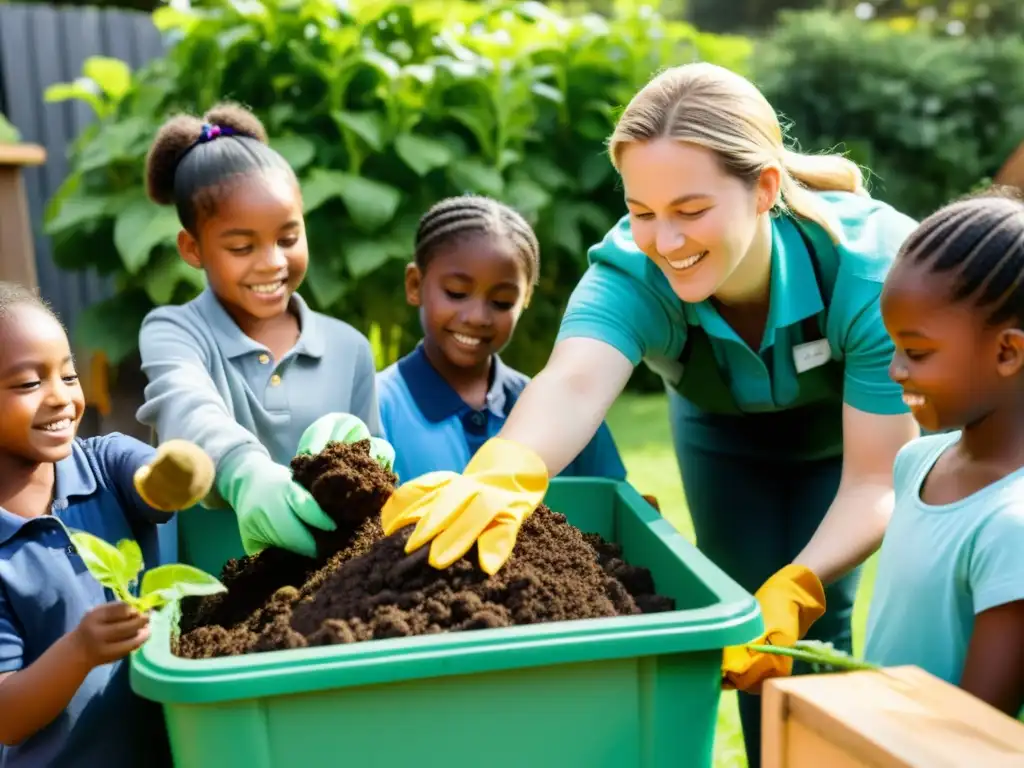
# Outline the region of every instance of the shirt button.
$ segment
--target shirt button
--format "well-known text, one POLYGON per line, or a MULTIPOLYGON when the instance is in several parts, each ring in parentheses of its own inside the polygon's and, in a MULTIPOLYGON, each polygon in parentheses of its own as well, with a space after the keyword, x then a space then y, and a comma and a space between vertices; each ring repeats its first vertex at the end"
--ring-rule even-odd
POLYGON ((264 353, 260 355, 258 359, 260 363, 265 365, 269 363, 270 359, 269 355, 268 355, 264 353))
POLYGON ((273 374, 270 379, 270 385, 274 387, 280 386, 281 381, 281 377, 277 374, 273 374))
POLYGON ((481 426, 485 423, 485 418, 483 414, 479 413, 475 413, 472 417, 472 421, 476 426, 481 426))

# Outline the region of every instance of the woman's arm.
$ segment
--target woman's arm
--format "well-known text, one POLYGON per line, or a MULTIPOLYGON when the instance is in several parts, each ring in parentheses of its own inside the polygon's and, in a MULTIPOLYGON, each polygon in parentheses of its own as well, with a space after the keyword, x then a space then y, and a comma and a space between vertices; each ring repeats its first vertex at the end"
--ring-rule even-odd
POLYGON ((1024 704, 1024 600, 1018 600, 983 611, 975 617, 975 622, 960 683, 961 688, 1010 716, 1016 718, 1024 704))
POLYGON ((555 476, 573 461, 594 436, 611 405, 623 390, 631 375, 634 367, 628 358, 611 345, 591 338, 575 337, 557 342, 546 366, 526 387, 514 407, 499 436, 530 448, 542 458, 551 476, 555 476))
POLYGON ((893 467, 897 453, 909 441, 919 436, 919 426, 910 414, 881 415, 865 412, 843 403, 843 469, 838 493, 814 535, 794 562, 812 570, 825 585, 840 578, 867 559, 879 546, 892 513, 894 500, 893 481, 893 467))

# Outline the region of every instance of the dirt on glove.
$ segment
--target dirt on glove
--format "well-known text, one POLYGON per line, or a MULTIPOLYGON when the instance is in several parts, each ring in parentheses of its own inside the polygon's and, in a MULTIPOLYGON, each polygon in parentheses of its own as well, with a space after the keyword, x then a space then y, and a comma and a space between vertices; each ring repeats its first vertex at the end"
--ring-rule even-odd
POLYGON ((174 641, 174 653, 185 658, 208 658, 282 649, 547 622, 638 614, 674 610, 674 600, 657 594, 649 571, 623 562, 620 547, 573 527, 563 516, 542 505, 523 523, 512 555, 498 573, 490 577, 478 567, 476 547, 447 569, 435 569, 427 563, 429 544, 408 555, 403 551, 413 525, 385 537, 380 524, 380 511, 398 479, 371 457, 369 440, 351 444, 331 443, 317 456, 301 455, 292 460, 294 476, 337 524, 335 532, 315 532, 319 556, 311 559, 279 549, 268 549, 256 555, 227 562, 220 578, 229 591, 205 598, 188 598, 183 605, 180 636, 174 641))

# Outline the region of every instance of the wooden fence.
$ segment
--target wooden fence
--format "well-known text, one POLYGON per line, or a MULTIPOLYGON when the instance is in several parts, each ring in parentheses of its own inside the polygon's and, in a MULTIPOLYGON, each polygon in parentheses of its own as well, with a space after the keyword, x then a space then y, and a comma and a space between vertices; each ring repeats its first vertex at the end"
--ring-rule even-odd
MULTIPOLYGON (((56 8, 44 5, 0 4, 0 109, 20 132, 24 141, 43 145, 48 155, 44 165, 23 170, 34 239, 39 289, 72 330, 81 311, 111 294, 111 284, 93 274, 61 271, 53 264, 49 239, 43 234, 42 225, 46 205, 68 174, 67 152, 73 139, 94 119, 87 105, 71 102, 45 104, 43 94, 50 84, 72 81, 81 75, 83 62, 92 55, 111 56, 125 61, 133 70, 165 52, 164 43, 148 14, 116 9, 78 8, 56 8)), ((138 431, 130 403, 125 405, 115 423, 103 424, 102 432, 117 428, 130 433, 138 431)), ((96 432, 100 427, 98 415, 91 412, 82 433, 96 432)), ((121 391, 137 392, 137 383, 122 382, 121 391)))

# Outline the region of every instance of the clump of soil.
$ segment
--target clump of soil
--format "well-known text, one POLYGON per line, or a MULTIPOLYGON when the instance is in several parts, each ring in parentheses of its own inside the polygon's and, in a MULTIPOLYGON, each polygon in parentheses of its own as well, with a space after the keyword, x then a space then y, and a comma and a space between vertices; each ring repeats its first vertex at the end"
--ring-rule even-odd
POLYGON ((404 551, 412 525, 384 537, 378 514, 398 480, 371 458, 368 441, 351 444, 332 443, 318 456, 298 456, 291 462, 296 480, 308 489, 339 528, 330 534, 317 533, 318 557, 311 559, 274 549, 227 564, 221 577, 229 592, 185 603, 176 654, 189 658, 203 658, 394 637, 674 610, 674 600, 656 594, 650 571, 624 563, 620 547, 571 526, 564 516, 542 505, 523 523, 513 554, 498 573, 490 577, 478 567, 475 547, 448 569, 438 570, 428 564, 429 544, 407 556, 404 551))

